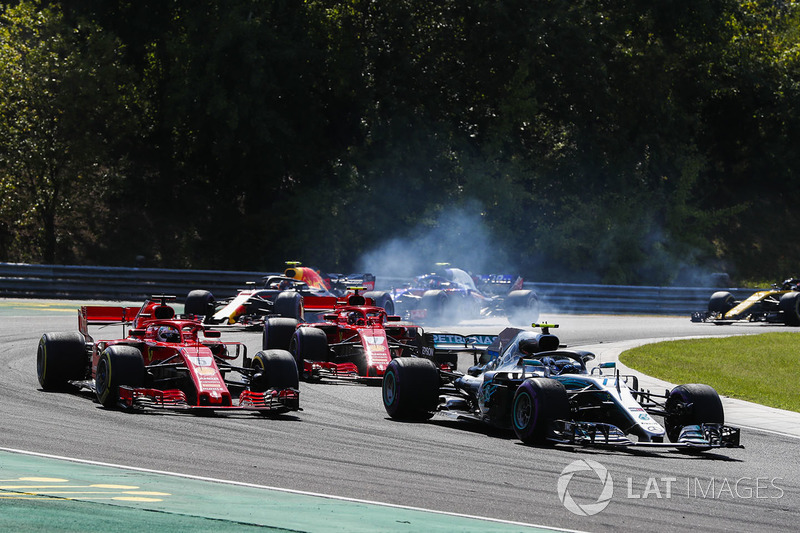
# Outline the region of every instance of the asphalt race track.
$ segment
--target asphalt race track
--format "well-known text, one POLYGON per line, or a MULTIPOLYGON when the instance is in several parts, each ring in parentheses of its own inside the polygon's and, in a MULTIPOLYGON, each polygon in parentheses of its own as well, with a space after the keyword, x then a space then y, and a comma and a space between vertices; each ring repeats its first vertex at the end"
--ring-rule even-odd
MULTIPOLYGON (((381 403, 379 387, 330 383, 301 384, 301 413, 274 419, 248 415, 226 416, 197 416, 164 412, 129 413, 102 409, 90 395, 41 392, 36 378, 35 356, 38 339, 44 331, 75 331, 75 314, 56 313, 52 316, 0 316, 0 447, 354 498, 561 528, 593 531, 630 530, 781 531, 796 530, 800 514, 800 439, 750 430, 741 432, 745 448, 690 455, 673 451, 615 451, 561 446, 540 448, 522 445, 513 435, 438 417, 427 423, 400 423, 388 419, 381 403), (604 510, 590 516, 580 516, 568 510, 559 498, 557 483, 566 466, 577 460, 595 461, 607 469, 613 484, 613 495, 604 510)), ((692 324, 687 317, 555 316, 546 318, 562 325, 556 332, 570 347, 639 339, 800 330, 761 324, 692 324)), ((569 496, 579 505, 597 504, 603 485, 594 471, 577 472, 568 485, 569 496)), ((260 347, 259 333, 225 333, 223 340, 243 340, 252 356, 260 347)), ((504 325, 479 322, 446 330, 463 332, 498 332, 504 325)), ((95 338, 115 338, 120 328, 108 328, 95 338)))

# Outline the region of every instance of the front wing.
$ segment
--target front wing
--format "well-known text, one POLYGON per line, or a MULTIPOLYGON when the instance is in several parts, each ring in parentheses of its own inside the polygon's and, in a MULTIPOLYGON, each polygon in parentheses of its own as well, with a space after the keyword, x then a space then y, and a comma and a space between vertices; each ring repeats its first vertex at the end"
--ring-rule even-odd
POLYGON ((214 411, 234 410, 245 411, 280 413, 301 410, 299 406, 299 391, 295 389, 269 390, 265 392, 243 391, 236 402, 229 405, 193 405, 189 403, 184 392, 178 389, 162 390, 158 389, 124 386, 119 386, 119 402, 120 406, 127 409, 142 408, 150 408, 181 411, 209 410, 214 411))
POLYGON ((709 423, 684 427, 680 434, 678 442, 660 442, 632 441, 622 430, 611 424, 592 422, 579 422, 564 420, 557 420, 552 423, 548 433, 548 440, 558 443, 589 446, 677 448, 682 449, 707 450, 713 448, 737 448, 742 447, 740 443, 740 429, 715 423, 709 423))

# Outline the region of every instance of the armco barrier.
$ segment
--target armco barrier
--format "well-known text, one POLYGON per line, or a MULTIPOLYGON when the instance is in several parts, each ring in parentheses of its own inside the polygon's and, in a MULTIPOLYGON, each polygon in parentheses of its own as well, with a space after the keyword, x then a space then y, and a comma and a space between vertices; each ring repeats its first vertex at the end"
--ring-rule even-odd
MULTIPOLYGON (((258 282, 269 273, 244 271, 186 270, 145 268, 94 267, 0 263, 0 298, 46 298, 63 299, 140 300, 154 294, 172 294, 182 300, 190 290, 205 289, 211 291, 217 299, 232 296, 250 282, 258 282)), ((538 294, 544 312, 617 314, 639 314, 688 315, 694 311, 705 310, 711 293, 721 289, 697 287, 621 286, 613 285, 547 283, 530 282, 524 285, 538 294)), ((409 280, 402 278, 378 277, 376 289, 387 290, 401 286, 409 280)), ((727 289, 739 300, 752 293, 754 289, 738 289, 727 289)))

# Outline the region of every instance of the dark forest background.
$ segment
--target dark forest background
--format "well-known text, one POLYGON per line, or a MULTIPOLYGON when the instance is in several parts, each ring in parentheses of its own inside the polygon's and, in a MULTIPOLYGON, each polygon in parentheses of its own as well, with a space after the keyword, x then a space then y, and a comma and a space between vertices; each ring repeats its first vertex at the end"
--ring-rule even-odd
POLYGON ((226 0, 69 0, 61 2, 6 2, 0 8, 0 262, 273 271, 292 258, 330 271, 419 269, 424 262, 446 260, 475 270, 520 271, 530 280, 644 284, 691 283, 711 272, 726 271, 736 280, 777 279, 800 274, 800 151, 800 7, 796 1, 688 0, 394 0, 308 1, 226 0))

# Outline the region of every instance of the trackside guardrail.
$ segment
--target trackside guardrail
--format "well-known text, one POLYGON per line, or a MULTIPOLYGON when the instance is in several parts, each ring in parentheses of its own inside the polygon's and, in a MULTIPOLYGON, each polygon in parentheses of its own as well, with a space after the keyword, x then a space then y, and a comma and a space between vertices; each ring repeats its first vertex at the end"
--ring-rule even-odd
MULTIPOLYGON (((0 263, 0 298, 45 298, 60 299, 141 300, 153 294, 173 294, 181 301, 192 289, 205 289, 211 291, 218 299, 233 296, 249 282, 259 282, 266 272, 107 267, 97 267, 0 263)), ((616 314, 641 314, 686 315, 706 309, 710 295, 716 290, 728 290, 738 299, 745 299, 754 289, 690 287, 631 286, 527 282, 524 287, 535 291, 538 295, 544 312, 616 314)), ((376 289, 387 290, 401 286, 410 280, 403 278, 382 278, 378 276, 376 289)))

